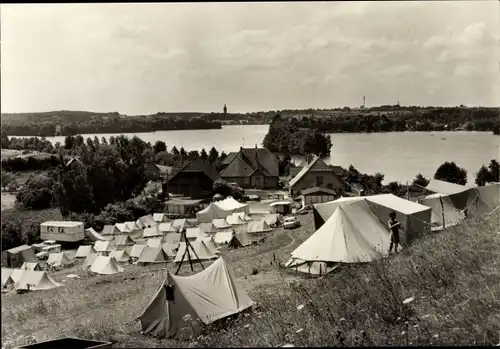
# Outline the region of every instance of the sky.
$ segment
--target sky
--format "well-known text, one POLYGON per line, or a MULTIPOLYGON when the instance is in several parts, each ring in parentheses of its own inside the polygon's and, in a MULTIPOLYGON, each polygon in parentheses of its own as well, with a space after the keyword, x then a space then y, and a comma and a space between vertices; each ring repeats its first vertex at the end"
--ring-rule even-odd
POLYGON ((498 106, 500 102, 500 2, 484 0, 480 1, 347 2, 217 3, 85 4, 10 4, 0 6, 1 54, 1 111, 5 113, 80 110, 129 114, 150 114, 160 112, 221 112, 225 103, 229 112, 247 112, 288 109, 358 107, 366 95, 366 107, 388 104, 448 106, 498 106))

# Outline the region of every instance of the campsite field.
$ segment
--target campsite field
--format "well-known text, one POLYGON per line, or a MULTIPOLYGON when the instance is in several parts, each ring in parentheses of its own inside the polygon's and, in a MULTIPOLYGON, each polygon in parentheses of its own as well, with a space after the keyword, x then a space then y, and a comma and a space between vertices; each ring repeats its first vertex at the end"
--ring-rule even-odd
MULTIPOLYGON (((296 346, 415 345, 463 345, 478 344, 493 345, 500 342, 500 236, 498 229, 500 214, 495 214, 486 220, 469 221, 460 226, 424 237, 402 253, 369 265, 343 266, 330 276, 319 279, 308 279, 279 268, 273 260, 287 261, 288 254, 314 232, 312 214, 300 216, 302 227, 291 231, 275 229, 264 244, 231 251, 223 250, 223 254, 230 269, 247 290, 251 298, 257 303, 252 312, 244 315, 224 329, 207 328, 206 333, 188 341, 160 340, 139 334, 139 324, 133 321, 150 301, 166 274, 165 265, 144 267, 127 266, 125 272, 110 276, 89 276, 77 267, 54 273, 54 279, 67 285, 58 289, 23 294, 2 295, 2 347, 10 348, 33 341, 40 341, 62 336, 76 336, 114 341, 114 347, 148 347, 275 346, 290 343, 296 346), (81 279, 68 279, 63 276, 71 273, 78 274, 81 279), (254 267, 258 273, 251 276, 254 267)), ((184 264, 182 274, 190 273, 189 266, 184 264)))

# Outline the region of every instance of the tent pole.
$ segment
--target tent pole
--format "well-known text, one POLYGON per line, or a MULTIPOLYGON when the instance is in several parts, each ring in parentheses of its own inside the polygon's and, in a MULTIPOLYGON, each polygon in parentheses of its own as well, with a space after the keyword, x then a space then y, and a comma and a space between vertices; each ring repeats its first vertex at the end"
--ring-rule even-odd
POLYGON ((441 196, 439 197, 442 211, 443 228, 444 230, 445 226, 445 221, 444 210, 444 206, 442 201, 442 197, 441 196))
MULTIPOLYGON (((180 270, 181 267, 185 258, 187 251, 187 247, 188 249, 187 242, 186 244, 186 250, 183 255, 180 262, 176 272, 175 275, 177 275, 180 270)), ((182 239, 182 234, 183 234, 181 231, 181 241, 182 239)), ((186 241, 186 239, 184 240, 186 241)))
MULTIPOLYGON (((204 270, 204 267, 199 257, 194 249, 185 235, 184 234, 186 243, 186 249, 188 252, 188 258, 190 258, 190 256, 189 251, 189 247, 192 250, 195 256, 199 262, 203 270, 204 270)), ((190 259, 190 263, 191 263, 191 259, 190 259)), ((192 266, 191 267, 193 270, 192 266)))

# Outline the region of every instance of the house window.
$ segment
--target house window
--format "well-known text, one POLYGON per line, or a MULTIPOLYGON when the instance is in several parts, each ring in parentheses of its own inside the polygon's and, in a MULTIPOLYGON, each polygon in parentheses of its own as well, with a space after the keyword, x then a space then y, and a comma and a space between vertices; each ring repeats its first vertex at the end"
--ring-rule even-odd
POLYGON ((59 227, 58 230, 59 233, 64 233, 64 228, 59 227))
POLYGON ((320 187, 321 186, 323 185, 323 176, 317 176, 316 179, 316 186, 320 187))
POLYGON ((328 183, 327 186, 328 189, 333 189, 333 187, 332 183, 328 183))

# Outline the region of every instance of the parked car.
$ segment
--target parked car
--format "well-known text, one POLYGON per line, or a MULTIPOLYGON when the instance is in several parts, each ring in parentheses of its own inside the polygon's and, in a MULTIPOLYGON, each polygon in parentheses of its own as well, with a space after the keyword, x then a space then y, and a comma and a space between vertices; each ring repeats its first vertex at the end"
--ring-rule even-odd
POLYGON ((296 217, 292 216, 293 217, 288 217, 284 219, 284 221, 283 225, 285 229, 293 229, 299 227, 300 227, 301 223, 300 222, 296 217))

